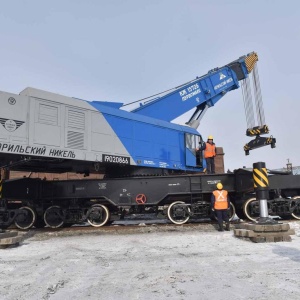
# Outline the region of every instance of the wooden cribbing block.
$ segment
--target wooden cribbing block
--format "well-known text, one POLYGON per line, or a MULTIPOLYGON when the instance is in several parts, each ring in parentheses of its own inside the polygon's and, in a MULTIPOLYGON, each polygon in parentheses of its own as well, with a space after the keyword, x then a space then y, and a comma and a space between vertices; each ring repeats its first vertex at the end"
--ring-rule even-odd
POLYGON ((256 243, 274 242, 291 241, 291 235, 295 235, 295 230, 290 228, 290 224, 274 224, 270 225, 252 224, 241 224, 238 229, 234 229, 234 234, 236 237, 248 239, 256 243))
POLYGON ((275 236, 273 237, 285 236, 294 235, 295 233, 294 229, 291 229, 287 231, 281 232, 283 231, 275 232, 256 232, 252 230, 240 229, 234 229, 234 234, 235 236, 250 237, 266 237, 275 236))
POLYGON ((17 236, 18 234, 18 232, 16 231, 8 231, 6 232, 0 233, 0 240, 4 238, 13 237, 17 236))
POLYGON ((242 229, 252 230, 258 232, 266 232, 271 231, 275 232, 282 231, 287 231, 290 229, 290 225, 288 224, 283 224, 265 225, 254 224, 244 223, 246 224, 241 224, 239 228, 242 229))
POLYGON ((10 246, 15 246, 19 245, 19 244, 23 239, 23 235, 18 235, 18 232, 11 232, 7 231, 7 232, 0 233, 0 249, 6 248, 10 246))

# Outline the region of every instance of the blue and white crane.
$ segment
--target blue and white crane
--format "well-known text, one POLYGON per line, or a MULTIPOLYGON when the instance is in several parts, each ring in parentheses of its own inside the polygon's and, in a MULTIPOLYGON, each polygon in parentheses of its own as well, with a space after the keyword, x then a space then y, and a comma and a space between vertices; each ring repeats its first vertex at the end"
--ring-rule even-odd
POLYGON ((269 129, 265 122, 265 119, 257 66, 258 56, 254 51, 220 68, 214 68, 205 75, 180 86, 160 97, 152 98, 147 98, 146 102, 140 103, 140 107, 136 108, 132 112, 146 116, 148 116, 170 122, 184 113, 194 108, 195 111, 187 124, 194 128, 198 128, 201 119, 208 108, 212 107, 228 92, 239 88, 241 83, 243 94, 246 117, 248 127, 246 131, 246 136, 256 136, 256 138, 243 147, 247 156, 250 150, 270 144, 273 149, 275 147, 276 139, 272 137, 262 139, 259 135, 268 133, 269 129), (256 121, 253 107, 252 94, 252 89, 255 98, 256 116, 256 121), (253 88, 251 88, 250 78, 248 76, 252 73, 253 88))
POLYGON ((197 130, 200 120, 208 108, 214 106, 227 92, 239 88, 242 83, 248 126, 247 135, 257 137, 244 147, 247 155, 251 149, 267 145, 275 146, 275 138, 261 138, 260 134, 269 133, 268 127, 265 125, 256 64, 258 59, 256 53, 251 53, 220 68, 215 68, 206 74, 176 88, 160 97, 146 101, 139 107, 131 111, 124 111, 124 103, 82 100, 32 88, 27 88, 18 95, 0 91, 1 110, 0 115, 0 162, 2 167, 14 170, 22 170, 52 172, 63 172, 70 171, 83 173, 100 172, 110 176, 151 175, 160 175, 168 173, 200 172, 206 167, 201 155, 196 149, 202 141, 201 135, 197 130), (254 75, 254 89, 259 123, 255 125, 249 81, 251 71, 254 75), (195 112, 185 125, 177 125, 170 121, 194 108, 195 112))

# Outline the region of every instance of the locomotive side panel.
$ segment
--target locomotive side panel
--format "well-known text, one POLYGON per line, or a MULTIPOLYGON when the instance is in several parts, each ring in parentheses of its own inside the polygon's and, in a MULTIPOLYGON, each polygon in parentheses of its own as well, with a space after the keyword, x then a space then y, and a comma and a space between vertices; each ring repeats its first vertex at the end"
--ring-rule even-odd
POLYGON ((0 92, 1 111, 0 114, 0 141, 1 145, 0 147, 0 151, 6 153, 17 153, 21 151, 21 145, 24 150, 28 142, 28 115, 29 101, 28 97, 24 96, 15 95, 10 93, 0 92))

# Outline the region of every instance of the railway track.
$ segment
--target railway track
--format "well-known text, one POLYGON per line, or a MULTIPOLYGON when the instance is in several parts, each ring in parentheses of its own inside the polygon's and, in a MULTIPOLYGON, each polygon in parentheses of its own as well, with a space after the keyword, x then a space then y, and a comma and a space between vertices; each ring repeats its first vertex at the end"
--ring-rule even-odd
POLYGON ((176 225, 172 223, 162 223, 160 219, 157 223, 154 219, 154 221, 149 222, 149 220, 145 221, 140 220, 136 221, 129 220, 128 222, 124 221, 120 222, 120 221, 114 223, 108 226, 97 227, 93 227, 88 224, 79 225, 75 224, 70 227, 52 228, 47 227, 43 228, 34 228, 34 227, 27 231, 21 230, 16 227, 12 226, 8 230, 15 230, 29 237, 33 236, 38 237, 45 237, 68 236, 87 234, 126 234, 158 232, 181 232, 194 230, 206 232, 207 231, 215 231, 217 227, 217 223, 207 220, 199 222, 194 222, 181 225, 176 225))
MULTIPOLYGON (((206 219, 204 220, 192 222, 180 225, 176 225, 165 220, 164 223, 160 220, 138 220, 118 221, 108 226, 97 227, 93 227, 88 224, 75 224, 69 227, 53 228, 46 227, 41 229, 32 228, 28 231, 24 231, 12 226, 8 229, 25 233, 30 236, 40 235, 51 236, 66 236, 70 235, 93 234, 122 234, 139 233, 162 232, 181 232, 195 230, 203 232, 215 231, 217 227, 217 222, 206 219)), ((239 219, 231 222, 231 229, 238 227, 238 225, 242 223, 239 219)), ((295 220, 279 220, 283 223, 290 223, 299 222, 299 220, 295 220)))

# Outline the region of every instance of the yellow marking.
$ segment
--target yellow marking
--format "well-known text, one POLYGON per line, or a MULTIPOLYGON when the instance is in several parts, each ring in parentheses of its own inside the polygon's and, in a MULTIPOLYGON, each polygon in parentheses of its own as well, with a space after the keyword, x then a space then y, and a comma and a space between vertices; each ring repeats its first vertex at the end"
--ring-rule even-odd
POLYGON ((269 181, 267 176, 267 172, 266 168, 261 168, 261 170, 257 169, 254 169, 253 177, 255 180, 255 176, 254 172, 255 173, 257 174, 255 175, 260 177, 256 179, 259 180, 259 181, 263 179, 266 183, 265 185, 263 182, 263 185, 259 184, 259 182, 257 183, 261 186, 266 187, 264 186, 269 185, 269 181))
POLYGON ((265 174, 266 180, 267 185, 268 184, 268 180, 267 169, 265 168, 261 168, 261 171, 262 169, 264 176, 265 174))
POLYGON ((266 168, 262 168, 261 170, 257 169, 254 169, 254 172, 263 179, 265 180, 266 184, 268 184, 268 181, 266 168), (260 171, 262 170, 263 172, 260 171))
POLYGON ((261 187, 266 187, 266 185, 256 177, 254 175, 253 177, 254 181, 261 187))
POLYGON ((255 65, 258 60, 258 55, 254 52, 245 58, 245 62, 248 72, 250 73, 253 69, 255 65))

